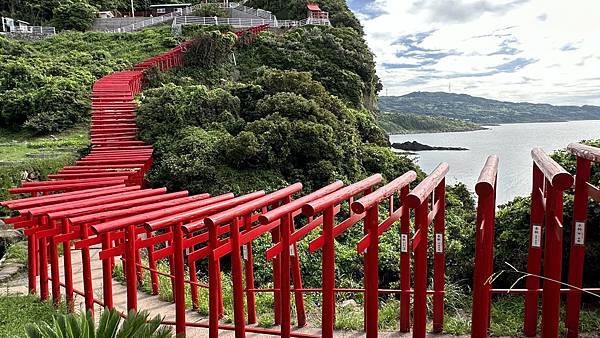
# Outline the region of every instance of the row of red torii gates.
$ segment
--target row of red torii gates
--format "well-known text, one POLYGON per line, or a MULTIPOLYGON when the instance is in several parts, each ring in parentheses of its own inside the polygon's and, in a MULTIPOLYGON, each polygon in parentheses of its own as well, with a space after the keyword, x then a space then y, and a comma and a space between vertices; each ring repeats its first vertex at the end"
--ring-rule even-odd
MULTIPOLYGON (((443 332, 445 267, 445 177, 450 167, 444 162, 411 190, 418 175, 412 170, 384 185, 379 174, 349 185, 337 181, 311 193, 303 193, 301 182, 270 193, 259 191, 240 196, 199 194, 190 196, 187 191, 175 192, 144 187, 144 175, 152 164, 152 147, 137 139, 134 96, 142 90, 143 70, 155 66, 165 71, 182 64, 182 55, 188 43, 184 43, 172 50, 137 65, 134 70, 109 74, 95 83, 92 95, 91 153, 43 182, 24 182, 10 193, 30 196, 0 203, 18 214, 4 221, 25 231, 28 239, 29 290, 58 304, 64 291, 67 303, 73 306, 74 294, 83 295, 86 309, 93 311, 94 303, 113 309, 112 274, 116 259, 121 258, 127 283, 127 308, 137 310, 137 289, 144 270, 150 274, 152 292, 157 295, 159 279, 158 261, 167 260, 176 308, 176 321, 163 324, 174 325, 178 334, 185 334, 187 327, 208 327, 210 337, 217 337, 221 330, 233 330, 239 338, 247 332, 293 337, 333 337, 337 293, 347 292, 364 293, 365 332, 368 337, 377 337, 380 294, 398 294, 400 298, 399 324, 402 332, 412 331, 414 337, 425 337, 428 320, 427 298, 432 296, 433 332, 443 332), (357 255, 364 255, 364 288, 336 288, 334 239, 362 222, 365 236, 357 244, 357 255), (400 231, 400 288, 396 290, 378 288, 378 239, 386 231, 400 231), (273 265, 273 289, 260 289, 254 286, 253 263, 252 241, 266 234, 272 237, 272 246, 262 253, 273 265), (297 327, 307 326, 303 295, 310 292, 322 294, 320 334, 299 333, 291 327, 291 308, 293 295, 297 327), (309 255, 318 250, 322 253, 322 288, 303 288, 299 255, 309 255), (259 328, 249 325, 256 323, 255 296, 256 292, 272 292, 274 296, 274 316, 278 329, 259 328), (227 256, 231 260, 234 324, 228 325, 219 322, 224 313, 220 260, 227 256), (192 307, 199 308, 198 289, 209 289, 209 322, 186 322, 186 284, 190 285, 192 307), (103 274, 103 298, 95 297, 92 277, 90 248, 99 246, 103 274), (74 248, 82 254, 84 290, 75 290, 73 284, 72 256, 74 248), (198 281, 196 262, 208 261, 209 284, 198 281), (320 234, 309 244, 309 252, 298 252, 297 243, 313 232, 320 234), (433 286, 428 290, 428 247, 433 246, 433 286), (60 280, 58 245, 63 245, 64 280, 60 280), (350 206, 350 213, 343 218, 342 206, 350 206), (141 251, 147 256, 148 266, 142 265, 141 251)), ((542 336, 557 337, 559 333, 561 294, 566 296, 566 327, 570 338, 578 335, 589 196, 600 202, 600 190, 590 183, 590 164, 600 161, 600 149, 572 143, 567 149, 578 158, 576 179, 540 149, 532 149, 533 177, 528 273, 526 289, 496 290, 492 286, 496 182, 499 158, 490 156, 484 166, 475 189, 478 196, 475 265, 473 292, 472 337, 488 336, 492 293, 508 292, 525 295, 524 335, 536 336, 538 317, 538 298, 542 298, 542 336), (575 196, 568 278, 569 287, 561 288, 563 232, 563 194, 575 184, 575 196)), ((599 289, 585 289, 597 294, 599 289)))

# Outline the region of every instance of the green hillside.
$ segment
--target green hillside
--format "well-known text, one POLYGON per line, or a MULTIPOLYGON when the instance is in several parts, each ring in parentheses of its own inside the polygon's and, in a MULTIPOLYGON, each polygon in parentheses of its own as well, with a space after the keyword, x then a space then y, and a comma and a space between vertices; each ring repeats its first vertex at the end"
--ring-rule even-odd
POLYGON ((432 132, 455 132, 479 130, 483 128, 479 125, 471 122, 455 119, 439 116, 433 116, 421 115, 413 113, 399 113, 381 112, 377 114, 377 119, 379 123, 388 133, 393 134, 425 133, 432 132))
POLYGON ((585 120, 600 119, 600 107, 594 106, 555 106, 548 104, 518 103, 493 100, 462 94, 455 94, 440 92, 415 92, 402 96, 383 96, 379 98, 379 110, 386 112, 404 112, 430 116, 439 116, 468 121, 483 125, 490 125, 504 123, 547 122, 555 122, 575 120, 585 120))
POLYGON ((34 134, 46 134, 65 130, 88 119, 90 108, 90 89, 95 80, 113 71, 129 69, 136 63, 166 50, 176 45, 176 40, 171 36, 169 29, 157 29, 134 33, 119 34, 66 32, 40 41, 30 42, 10 39, 0 36, 0 114, 0 128, 10 129, 14 131, 23 129, 34 134))

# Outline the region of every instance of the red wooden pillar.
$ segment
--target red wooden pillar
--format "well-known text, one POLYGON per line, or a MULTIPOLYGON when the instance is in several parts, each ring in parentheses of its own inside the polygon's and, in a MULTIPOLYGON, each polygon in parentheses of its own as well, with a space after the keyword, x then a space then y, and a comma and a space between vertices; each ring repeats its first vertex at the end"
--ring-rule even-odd
POLYGON ((334 329, 335 313, 335 254, 333 228, 334 226, 334 207, 333 205, 326 208, 323 213, 323 228, 324 244, 322 248, 322 283, 323 287, 322 296, 322 336, 325 338, 332 338, 334 329))
POLYGON ((368 281, 365 287, 366 333, 368 338, 376 338, 378 335, 378 317, 379 293, 378 289, 379 285, 378 269, 379 239, 378 229, 379 223, 379 204, 377 203, 370 208, 366 212, 365 224, 368 231, 369 239, 369 245, 366 252, 364 261, 365 265, 365 281, 368 281))
POLYGON ((235 218, 231 223, 230 231, 231 251, 232 279, 233 288, 234 310, 235 338, 245 338, 245 325, 246 327, 244 312, 244 301, 243 303, 244 293, 242 271, 240 236, 239 230, 241 221, 239 218, 235 218))
MULTIPOLYGON (((37 284, 36 279, 38 271, 37 257, 39 256, 38 250, 38 240, 36 235, 33 230, 32 233, 28 236, 27 240, 28 244, 28 255, 27 259, 28 263, 28 289, 30 294, 35 294, 37 289, 37 284)), ((40 226, 34 223, 33 228, 40 226)))
POLYGON ((544 186, 544 175, 535 163, 533 166, 533 180, 531 200, 531 213, 530 236, 527 270, 531 275, 527 276, 526 286, 528 290, 525 296, 525 303, 524 334, 528 337, 535 337, 537 329, 538 309, 538 299, 539 278, 534 275, 540 275, 542 251, 541 245, 542 241, 542 225, 544 221, 544 206, 541 192, 544 186))
MULTIPOLYGON (((53 305, 57 307, 60 303, 60 280, 59 261, 58 252, 57 248, 58 244, 55 239, 55 236, 50 236, 49 244, 50 260, 51 273, 52 277, 51 283, 52 287, 52 297, 53 305)), ((56 220, 50 220, 50 229, 56 229, 57 227, 56 220)))
MULTIPOLYGON (((153 295, 158 295, 159 291, 159 279, 157 271, 156 273, 157 267, 157 263, 154 254, 155 249, 153 244, 147 247, 148 261, 148 265, 150 269, 149 274, 150 274, 151 288, 153 295)), ((146 234, 146 238, 150 238, 152 233, 148 231, 146 234)))
POLYGON ((220 295, 221 291, 219 259, 215 256, 215 250, 218 244, 218 239, 216 226, 211 223, 208 224, 209 232, 209 310, 209 338, 218 338, 220 311, 220 295))
MULTIPOLYGON (((94 312, 94 301, 93 290, 91 272, 91 266, 90 251, 89 246, 85 246, 81 248, 82 262, 82 269, 84 289, 85 307, 87 311, 94 312)), ((82 240, 88 239, 89 235, 89 224, 83 224, 80 226, 81 236, 80 234, 82 240)))
POLYGON ((542 311, 542 337, 558 337, 559 332, 560 310, 560 294, 562 266, 562 243, 563 231, 562 227, 563 211, 563 192, 551 185, 550 187, 546 202, 546 232, 544 250, 544 275, 547 279, 543 280, 542 311))
POLYGON ((135 225, 130 224, 125 227, 125 271, 127 291, 127 310, 137 310, 137 288, 138 284, 137 277, 137 259, 136 240, 135 225))
MULTIPOLYGON (((569 262, 569 270, 568 283, 581 289, 582 285, 585 251, 586 228, 588 205, 588 187, 587 182, 589 182, 591 173, 591 161, 577 156, 577 165, 575 181, 574 212, 571 233, 571 244, 569 262)), ((567 296, 566 311, 566 325, 568 338, 578 338, 581 301, 581 291, 572 287, 567 296)))
POLYGON ((483 338, 488 336, 488 332, 490 320, 491 289, 492 285, 490 278, 493 272, 493 253, 496 198, 496 190, 498 163, 498 156, 489 156, 476 184, 475 190, 478 196, 476 227, 476 244, 475 265, 473 275, 472 327, 471 328, 471 338, 483 338))
POLYGON ((426 335, 427 309, 427 267, 428 225, 429 197, 425 197, 422 203, 415 209, 415 224, 416 230, 413 242, 414 258, 414 314, 413 337, 419 337, 424 338, 426 335))
MULTIPOLYGON (((43 300, 47 300, 49 296, 48 281, 48 245, 47 241, 45 237, 41 237, 39 240, 39 268, 40 290, 40 298, 43 300)), ((47 216, 41 216, 41 220, 40 224, 42 229, 46 227, 48 223, 47 216)))
MULTIPOLYGON (((68 309, 70 311, 74 311, 74 290, 73 286, 72 263, 72 259, 71 246, 70 239, 66 241, 62 241, 63 249, 63 257, 65 284, 65 292, 68 309)), ((70 234, 72 231, 72 227, 71 223, 68 219, 62 220, 62 234, 70 234)))
MULTIPOLYGON (((253 254, 252 245, 250 241, 249 243, 245 244, 243 250, 244 259, 245 279, 246 295, 248 323, 251 324, 255 324, 257 319, 256 316, 255 295, 254 291, 255 286, 254 282, 253 261, 253 254)), ((248 215, 243 218, 245 232, 251 230, 252 226, 251 215, 248 215)))
MULTIPOLYGON (((103 281, 103 294, 104 306, 109 309, 113 309, 114 307, 113 301, 112 286, 113 259, 102 259, 103 281)), ((102 235, 102 250, 108 250, 111 246, 111 233, 109 232, 102 235)))
POLYGON ((290 235, 291 215, 288 213, 281 218, 281 240, 282 250, 280 255, 281 267, 281 286, 280 290, 281 312, 281 337, 289 338, 291 334, 291 320, 290 307, 291 307, 290 294, 290 235))
POLYGON ((174 269, 175 283, 173 286, 176 314, 176 333, 178 336, 185 337, 186 332, 185 298, 185 273, 183 241, 182 223, 173 224, 173 243, 174 269))
POLYGON ((441 333, 443 330, 444 308, 445 267, 445 179, 442 179, 434 191, 434 204, 439 205, 434 221, 434 283, 433 306, 433 333, 441 333))
POLYGON ((406 204, 406 201, 409 191, 408 185, 401 190, 401 206, 404 210, 400 223, 400 234, 401 238, 400 249, 400 286, 401 290, 400 301, 400 332, 410 332, 410 303, 411 297, 410 282, 411 270, 410 265, 411 253, 410 236, 410 220, 409 209, 406 204))
MULTIPOLYGON (((295 242, 293 245, 293 256, 291 257, 292 271, 293 282, 295 290, 299 290, 303 288, 303 286, 300 268, 300 260, 298 250, 295 242)), ((295 291, 295 301, 297 321, 297 327, 304 327, 306 324, 306 319, 304 299, 302 291, 295 291)), ((290 232, 291 235, 292 230, 295 229, 293 216, 291 219, 290 232)))
MULTIPOLYGON (((273 266, 273 281, 274 289, 279 290, 281 289, 281 259, 279 255, 272 260, 273 266)), ((281 325, 281 305, 280 292, 274 292, 274 319, 275 325, 281 325)), ((278 228, 275 228, 271 231, 272 241, 273 244, 277 243, 281 240, 281 236, 280 232, 278 228)))

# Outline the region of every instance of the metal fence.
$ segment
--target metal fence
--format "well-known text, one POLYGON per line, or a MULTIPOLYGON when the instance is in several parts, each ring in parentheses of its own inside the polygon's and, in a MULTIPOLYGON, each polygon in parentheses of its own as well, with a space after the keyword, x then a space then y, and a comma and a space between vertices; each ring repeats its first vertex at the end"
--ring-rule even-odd
POLYGON ((17 26, 10 30, 13 33, 34 34, 34 33, 41 34, 53 35, 56 34, 55 27, 39 26, 17 26))
POLYGON ((192 7, 188 7, 182 10, 182 12, 173 12, 160 16, 156 17, 152 17, 146 20, 115 29, 105 31, 108 32, 118 33, 125 32, 131 32, 139 30, 148 27, 156 25, 170 21, 180 16, 185 15, 191 14, 197 7, 193 5, 192 7))
POLYGON ((184 25, 229 25, 235 28, 245 28, 268 24, 270 27, 277 28, 289 28, 310 25, 328 25, 330 24, 328 20, 320 19, 306 19, 298 21, 294 20, 275 20, 259 19, 237 18, 205 17, 191 16, 179 16, 174 19, 173 26, 184 25))

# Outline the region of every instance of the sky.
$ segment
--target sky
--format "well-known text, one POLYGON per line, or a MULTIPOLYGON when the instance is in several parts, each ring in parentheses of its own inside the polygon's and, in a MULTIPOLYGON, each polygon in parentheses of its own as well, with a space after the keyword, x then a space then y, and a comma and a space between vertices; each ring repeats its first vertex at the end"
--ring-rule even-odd
POLYGON ((363 23, 368 44, 376 56, 377 72, 384 85, 383 95, 402 95, 415 91, 448 91, 507 101, 545 103, 564 105, 600 105, 600 0, 348 0, 348 4, 363 23))

